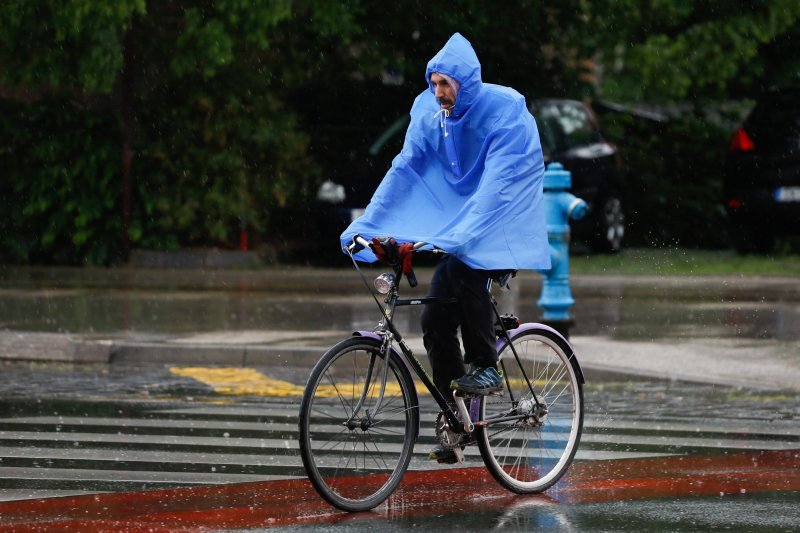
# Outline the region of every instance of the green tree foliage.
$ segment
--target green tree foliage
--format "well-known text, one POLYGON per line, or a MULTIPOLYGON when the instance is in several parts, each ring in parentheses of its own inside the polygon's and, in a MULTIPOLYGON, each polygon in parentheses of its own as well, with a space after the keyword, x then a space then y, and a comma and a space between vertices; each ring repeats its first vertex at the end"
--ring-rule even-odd
POLYGON ((264 2, 253 5, 249 2, 230 0, 183 8, 173 4, 154 4, 147 16, 135 24, 132 31, 133 53, 139 60, 134 76, 137 159, 135 163, 136 189, 131 237, 137 246, 152 248, 214 244, 233 245, 242 223, 255 232, 267 231, 270 215, 302 190, 302 180, 291 171, 311 172, 305 153, 306 138, 296 129, 292 113, 282 107, 281 93, 271 87, 270 76, 266 74, 276 25, 289 16, 289 2, 264 2))
POLYGON ((90 0, 45 1, 9 0, 4 2, 0 22, 0 74, 6 83, 34 90, 46 89, 60 91, 68 90, 109 92, 117 79, 122 63, 122 41, 135 15, 144 13, 146 0, 114 0, 100 3, 90 0))
POLYGON ((106 263, 122 258, 120 211, 122 188, 122 134, 126 117, 133 120, 133 209, 128 234, 133 246, 162 248, 197 245, 235 246, 240 227, 245 225, 257 235, 267 233, 276 211, 302 204, 317 171, 306 154, 307 137, 283 101, 292 88, 285 80, 300 80, 291 64, 285 63, 281 48, 296 46, 289 28, 278 29, 279 25, 311 27, 310 38, 329 37, 349 19, 349 11, 321 2, 292 3, 288 0, 254 2, 243 0, 148 2, 141 0, 116 0, 108 2, 44 0, 40 2, 14 1, 0 15, 0 78, 10 112, 3 122, 3 156, 10 170, 0 186, 0 195, 9 207, 0 216, 2 259, 14 261, 50 261, 72 263, 106 263))
POLYGON ((6 102, 0 106, 0 129, 3 133, 3 146, 10 147, 0 152, 0 168, 4 168, 0 185, 0 233, 1 259, 69 264, 82 263, 104 263, 118 246, 121 223, 118 215, 119 193, 119 137, 116 121, 113 114, 76 112, 72 101, 54 98, 20 107, 6 102))
POLYGON ((603 96, 614 99, 663 102, 689 100, 702 103, 710 99, 726 99, 757 94, 766 85, 800 80, 800 3, 795 0, 700 0, 689 2, 673 0, 602 0, 587 3, 587 25, 602 28, 589 43, 601 51, 605 69, 602 82, 603 96))
MULTIPOLYGON (((702 168, 713 188, 719 135, 698 112, 708 100, 752 96, 763 86, 798 77, 800 3, 795 0, 697 0, 522 0, 493 4, 480 0, 379 2, 368 0, 104 0, 8 0, 0 13, 0 161, 4 170, 0 184, 0 260, 70 263, 110 263, 124 256, 123 233, 134 247, 235 246, 240 226, 246 225, 255 238, 272 238, 286 230, 285 222, 307 220, 317 182, 338 166, 346 173, 346 151, 356 145, 352 132, 367 138, 408 111, 413 95, 424 89, 423 66, 454 30, 472 39, 482 61, 484 80, 513 86, 531 98, 550 96, 660 102, 696 102, 691 121, 652 135, 609 119, 631 176, 636 178, 632 209, 649 214, 654 206, 710 202, 711 193, 687 196, 685 187, 668 187, 666 173, 688 181, 702 168), (674 150, 687 162, 652 165, 665 137, 675 144, 688 134, 693 145, 674 150), (132 148, 131 191, 124 191, 123 147, 132 148), (395 100, 380 80, 390 74, 402 84, 403 95, 395 100), (123 222, 123 197, 131 198, 130 221, 123 222), (715 146, 703 154, 699 142, 715 146)), ((638 219, 644 236, 664 221, 638 219)), ((663 241, 673 237, 660 235, 650 240, 663 241)))

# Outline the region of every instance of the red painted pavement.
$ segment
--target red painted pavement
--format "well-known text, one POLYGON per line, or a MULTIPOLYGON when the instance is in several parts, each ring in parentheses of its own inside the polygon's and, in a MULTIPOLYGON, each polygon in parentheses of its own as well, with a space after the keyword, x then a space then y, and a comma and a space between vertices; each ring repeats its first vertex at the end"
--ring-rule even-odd
POLYGON ((386 505, 367 513, 349 514, 336 510, 321 499, 307 480, 291 480, 125 493, 115 493, 8 502, 0 502, 0 532, 168 532, 173 533, 217 530, 225 528, 270 527, 442 513, 442 505, 472 510, 501 509, 534 500, 551 503, 581 503, 773 491, 800 490, 800 450, 741 452, 710 456, 685 456, 575 463, 565 478, 544 495, 518 496, 500 487, 483 467, 407 473, 401 485, 386 505))

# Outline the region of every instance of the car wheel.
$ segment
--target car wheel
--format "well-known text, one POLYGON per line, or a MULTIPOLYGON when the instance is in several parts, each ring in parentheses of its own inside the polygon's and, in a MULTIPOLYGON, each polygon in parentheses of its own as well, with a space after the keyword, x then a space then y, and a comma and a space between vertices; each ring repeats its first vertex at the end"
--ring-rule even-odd
POLYGON ((621 199, 615 196, 609 196, 601 203, 601 210, 598 214, 597 227, 593 248, 594 252, 609 253, 616 253, 621 250, 625 229, 625 218, 621 199))

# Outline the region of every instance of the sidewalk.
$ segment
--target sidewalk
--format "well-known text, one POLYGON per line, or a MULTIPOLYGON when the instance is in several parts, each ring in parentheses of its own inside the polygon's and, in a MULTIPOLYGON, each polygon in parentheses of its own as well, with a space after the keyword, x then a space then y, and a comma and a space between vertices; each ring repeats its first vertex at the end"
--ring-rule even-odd
MULTIPOLYGON (((6 268, 0 270, 0 361, 26 361, 131 365, 179 365, 282 366, 309 369, 330 346, 352 334, 352 329, 370 329, 376 310, 359 277, 347 269, 284 268, 253 271, 239 270, 6 268), (297 323, 324 324, 327 330, 301 329, 297 323), (232 321, 231 314, 238 314, 250 321, 232 321)), ((580 326, 570 337, 588 380, 607 372, 774 390, 800 391, 800 285, 794 277, 741 276, 687 277, 583 275, 571 279, 580 326)), ((514 291, 504 291, 508 306, 524 317, 536 317, 535 298, 540 292, 541 276, 524 271, 513 281, 514 291)), ((405 339, 424 365, 428 360, 418 334, 405 339)), ((418 273, 421 285, 411 292, 404 286, 405 296, 423 295, 430 268, 422 267, 418 273)))
MULTIPOLYGON (((0 331, 0 360, 21 360, 46 362, 142 365, 286 366, 311 368, 327 349, 348 336, 349 332, 266 331, 201 333, 158 340, 113 339, 61 334, 0 331)), ((800 362, 796 343, 759 342, 755 347, 752 340, 724 339, 698 339, 661 342, 621 341, 599 336, 571 336, 571 340, 588 381, 599 373, 612 373, 769 390, 800 391, 800 362)), ((406 340, 417 357, 427 365, 427 359, 421 338, 411 336, 406 340)))

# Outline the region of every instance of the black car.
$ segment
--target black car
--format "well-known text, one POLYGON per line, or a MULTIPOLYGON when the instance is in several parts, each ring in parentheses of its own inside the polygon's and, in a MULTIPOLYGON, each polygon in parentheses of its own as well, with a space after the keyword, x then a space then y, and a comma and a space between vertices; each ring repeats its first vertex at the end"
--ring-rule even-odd
POLYGON ((777 235, 800 235, 800 140, 800 86, 771 90, 761 96, 741 127, 734 132, 725 164, 723 182, 724 200, 730 223, 729 230, 733 246, 740 253, 764 253, 771 250, 777 235))
POLYGON ((593 251, 611 253, 617 252, 621 249, 624 232, 623 190, 618 170, 617 148, 605 141, 601 134, 597 118, 590 108, 579 101, 545 99, 533 101, 529 108, 537 121, 545 162, 560 162, 572 175, 572 193, 587 202, 590 208, 589 213, 584 219, 570 222, 573 238, 583 241, 590 246, 593 251))
MULTIPOLYGON (((530 109, 537 121, 546 164, 558 161, 572 173, 572 193, 589 203, 590 213, 584 220, 571 222, 573 238, 583 241, 596 252, 616 252, 620 250, 624 233, 624 220, 621 183, 619 179, 616 149, 604 140, 600 132, 597 119, 589 107, 578 101, 570 100, 543 99, 531 102, 530 109)), ((392 124, 369 145, 356 165, 347 166, 353 173, 329 180, 321 185, 317 195, 320 238, 329 239, 333 233, 341 232, 350 221, 362 214, 374 191, 391 164, 392 159, 400 152, 409 118, 403 116, 392 124)))

